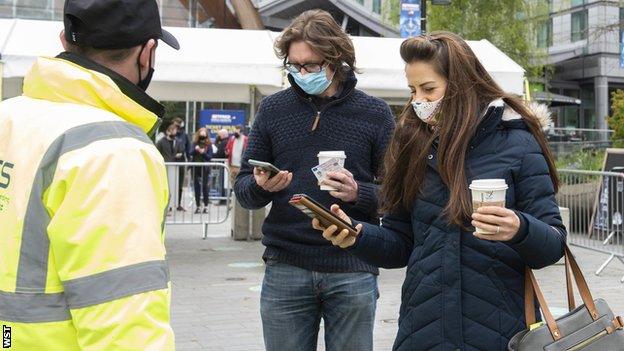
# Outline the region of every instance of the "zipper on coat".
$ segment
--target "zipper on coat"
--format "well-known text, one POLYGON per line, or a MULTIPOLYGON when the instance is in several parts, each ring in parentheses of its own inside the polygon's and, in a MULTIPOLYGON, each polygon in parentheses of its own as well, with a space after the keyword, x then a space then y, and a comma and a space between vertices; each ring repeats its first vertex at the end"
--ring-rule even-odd
POLYGON ((312 132, 316 131, 317 128, 320 121, 321 111, 317 111, 317 115, 316 116, 311 130, 312 132))
POLYGON ((320 109, 314 104, 311 97, 309 98, 304 98, 305 101, 317 112, 312 126, 311 131, 312 132, 316 131, 320 122, 320 118, 322 113, 330 107, 339 103, 340 103, 345 100, 351 95, 349 94, 340 98, 330 102, 320 109))

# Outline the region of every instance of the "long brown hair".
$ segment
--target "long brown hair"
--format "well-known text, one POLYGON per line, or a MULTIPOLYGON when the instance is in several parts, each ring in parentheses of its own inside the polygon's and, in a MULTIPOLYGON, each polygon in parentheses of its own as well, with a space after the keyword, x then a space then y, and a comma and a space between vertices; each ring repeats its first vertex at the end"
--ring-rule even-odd
POLYGON ((355 52, 353 44, 349 36, 337 23, 331 15, 327 11, 317 9, 305 11, 293 20, 289 27, 286 28, 277 40, 275 44, 275 51, 278 57, 283 59, 285 64, 288 58, 290 45, 294 42, 302 41, 308 44, 314 51, 328 62, 335 74, 334 78, 340 81, 344 81, 345 74, 341 68, 345 64, 349 66, 352 71, 358 71, 355 65, 355 52))
POLYGON ((503 91, 484 68, 466 42, 458 36, 449 32, 440 31, 405 40, 401 46, 400 53, 406 64, 419 61, 431 63, 440 75, 447 79, 447 88, 438 113, 437 133, 432 132, 426 123, 419 119, 408 102, 400 117, 386 155, 384 167, 385 173, 381 189, 381 208, 384 213, 392 212, 401 208, 409 209, 420 192, 426 170, 426 158, 435 139, 439 135, 438 152, 438 165, 440 177, 449 190, 450 198, 444 212, 450 222, 462 227, 472 213, 465 163, 468 145, 475 133, 481 118, 481 112, 494 100, 502 98, 506 105, 521 115, 528 128, 539 144, 548 164, 550 175, 556 191, 558 190, 558 180, 554 160, 537 118, 522 100, 503 91))
POLYGON ((210 147, 212 146, 212 142, 209 136, 208 130, 207 129, 202 127, 203 128, 200 128, 194 133, 193 138, 193 143, 197 145, 199 144, 199 140, 201 132, 203 131, 205 134, 206 135, 205 146, 210 147))

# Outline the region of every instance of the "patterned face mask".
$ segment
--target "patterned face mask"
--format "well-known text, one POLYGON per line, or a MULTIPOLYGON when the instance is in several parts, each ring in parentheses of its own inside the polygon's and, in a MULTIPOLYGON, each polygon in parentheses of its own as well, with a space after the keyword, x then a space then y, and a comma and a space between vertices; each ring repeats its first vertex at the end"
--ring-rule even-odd
POLYGON ((435 101, 430 102, 426 101, 415 101, 411 102, 414 110, 417 116, 424 122, 431 125, 436 124, 434 119, 436 114, 438 110, 443 97, 435 101))

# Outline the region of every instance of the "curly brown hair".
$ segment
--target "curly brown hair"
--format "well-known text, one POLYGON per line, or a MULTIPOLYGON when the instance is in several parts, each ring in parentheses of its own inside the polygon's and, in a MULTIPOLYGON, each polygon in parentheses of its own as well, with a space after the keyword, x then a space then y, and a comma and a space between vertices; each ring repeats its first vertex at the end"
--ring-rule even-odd
POLYGON ((294 19, 290 26, 286 28, 277 40, 275 44, 275 51, 278 57, 283 59, 285 65, 288 58, 289 49, 292 43, 302 41, 310 45, 313 50, 327 61, 335 73, 335 78, 339 81, 344 81, 345 77, 345 73, 342 67, 345 63, 352 71, 358 72, 355 63, 355 52, 353 44, 348 34, 343 30, 329 13, 325 11, 316 9, 318 10, 309 10, 304 12, 294 19))

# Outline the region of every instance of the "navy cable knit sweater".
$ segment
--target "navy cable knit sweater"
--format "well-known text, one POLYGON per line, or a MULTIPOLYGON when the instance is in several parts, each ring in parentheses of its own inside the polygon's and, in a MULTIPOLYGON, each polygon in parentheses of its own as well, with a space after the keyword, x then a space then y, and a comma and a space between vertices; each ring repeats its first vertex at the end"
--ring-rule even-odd
POLYGON ((310 196, 328 208, 333 204, 338 204, 355 220, 378 224, 377 196, 378 186, 373 183, 382 165, 384 152, 394 128, 394 119, 388 105, 382 100, 369 96, 355 88, 357 80, 351 71, 339 97, 318 111, 311 98, 291 80, 291 88, 281 91, 262 100, 251 132, 248 146, 244 154, 242 167, 237 177, 234 189, 238 200, 243 207, 250 209, 262 208, 272 202, 271 210, 263 225, 263 243, 266 247, 263 257, 317 272, 364 272, 379 273, 377 268, 367 264, 348 252, 332 245, 322 237, 321 232, 313 229, 309 218, 287 203, 293 194, 304 193, 310 196), (311 168, 318 165, 317 154, 321 151, 331 151, 344 150, 347 156, 345 166, 354 176, 359 188, 358 201, 353 204, 344 203, 321 190, 311 168), (252 159, 270 162, 279 168, 293 173, 292 183, 284 190, 274 193, 267 192, 257 185, 253 176, 253 169, 247 162, 252 159), (314 120, 320 112, 320 122, 316 130, 312 131, 314 120))

